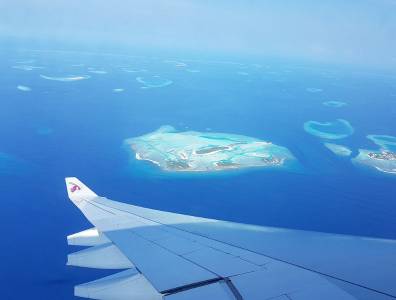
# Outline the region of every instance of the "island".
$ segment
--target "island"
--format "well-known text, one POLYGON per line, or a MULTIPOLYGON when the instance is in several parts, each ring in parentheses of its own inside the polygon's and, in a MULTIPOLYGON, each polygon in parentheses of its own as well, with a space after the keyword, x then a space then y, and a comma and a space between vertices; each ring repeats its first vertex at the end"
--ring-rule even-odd
POLYGON ((296 160, 289 150, 284 147, 276 145, 270 142, 246 136, 233 134, 224 133, 189 131, 179 132, 171 126, 163 126, 155 131, 138 137, 126 139, 124 143, 128 150, 132 150, 136 159, 150 162, 165 171, 180 172, 208 172, 255 167, 283 167, 296 160))
POLYGON ((370 152, 367 154, 370 158, 379 160, 396 161, 396 153, 395 153, 388 151, 384 150, 380 152, 370 152))
POLYGON ((372 167, 380 171, 392 174, 396 174, 396 152, 392 152, 388 150, 382 149, 378 151, 372 151, 363 149, 359 149, 359 155, 352 160, 356 163, 359 163, 367 166, 372 167))

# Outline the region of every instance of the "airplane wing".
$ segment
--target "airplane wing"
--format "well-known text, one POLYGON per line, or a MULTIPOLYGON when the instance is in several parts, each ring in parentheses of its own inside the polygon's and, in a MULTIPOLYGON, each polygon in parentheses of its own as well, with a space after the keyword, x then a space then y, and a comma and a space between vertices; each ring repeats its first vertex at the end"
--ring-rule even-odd
POLYGON ((189 300, 198 299, 221 300, 225 299, 266 300, 301 300, 322 299, 341 300, 346 299, 383 300, 396 298, 396 241, 257 226, 234 223, 155 210, 113 201, 97 195, 75 177, 65 178, 69 197, 94 227, 67 237, 69 245, 90 246, 85 249, 68 255, 68 265, 83 267, 122 270, 110 276, 76 286, 75 295, 80 297, 109 300, 139 299, 146 300, 189 300))

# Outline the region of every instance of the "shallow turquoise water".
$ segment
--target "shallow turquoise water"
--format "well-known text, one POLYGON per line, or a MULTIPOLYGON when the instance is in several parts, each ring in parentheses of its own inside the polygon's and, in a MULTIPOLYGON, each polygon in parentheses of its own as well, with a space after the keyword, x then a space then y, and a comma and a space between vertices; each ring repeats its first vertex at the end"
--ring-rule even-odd
POLYGON ((336 119, 338 120, 324 122, 314 121, 308 121, 304 123, 304 128, 306 132, 321 138, 333 140, 334 139, 342 139, 349 136, 353 134, 354 130, 352 126, 347 120, 341 119, 336 119))

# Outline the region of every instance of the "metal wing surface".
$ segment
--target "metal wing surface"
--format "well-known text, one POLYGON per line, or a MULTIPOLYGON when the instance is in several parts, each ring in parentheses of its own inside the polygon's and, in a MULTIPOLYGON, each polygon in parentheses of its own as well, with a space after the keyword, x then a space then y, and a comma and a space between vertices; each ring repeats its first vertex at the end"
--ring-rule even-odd
POLYGON ((94 227, 67 237, 70 245, 89 246, 87 248, 68 255, 68 265, 84 267, 121 270, 111 276, 76 286, 74 295, 94 299, 159 299, 174 300, 207 299, 292 300, 313 299, 394 299, 396 295, 396 241, 257 226, 234 223, 155 210, 113 201, 97 195, 75 177, 65 179, 69 197, 94 227))

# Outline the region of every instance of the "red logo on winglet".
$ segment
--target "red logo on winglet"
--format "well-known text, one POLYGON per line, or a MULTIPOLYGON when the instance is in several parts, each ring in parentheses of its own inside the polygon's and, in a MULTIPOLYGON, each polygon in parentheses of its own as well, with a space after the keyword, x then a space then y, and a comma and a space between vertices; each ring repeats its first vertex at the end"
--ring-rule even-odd
POLYGON ((77 185, 77 184, 70 182, 71 183, 68 183, 72 185, 70 189, 70 190, 73 194, 75 191, 81 190, 80 186, 77 185))

